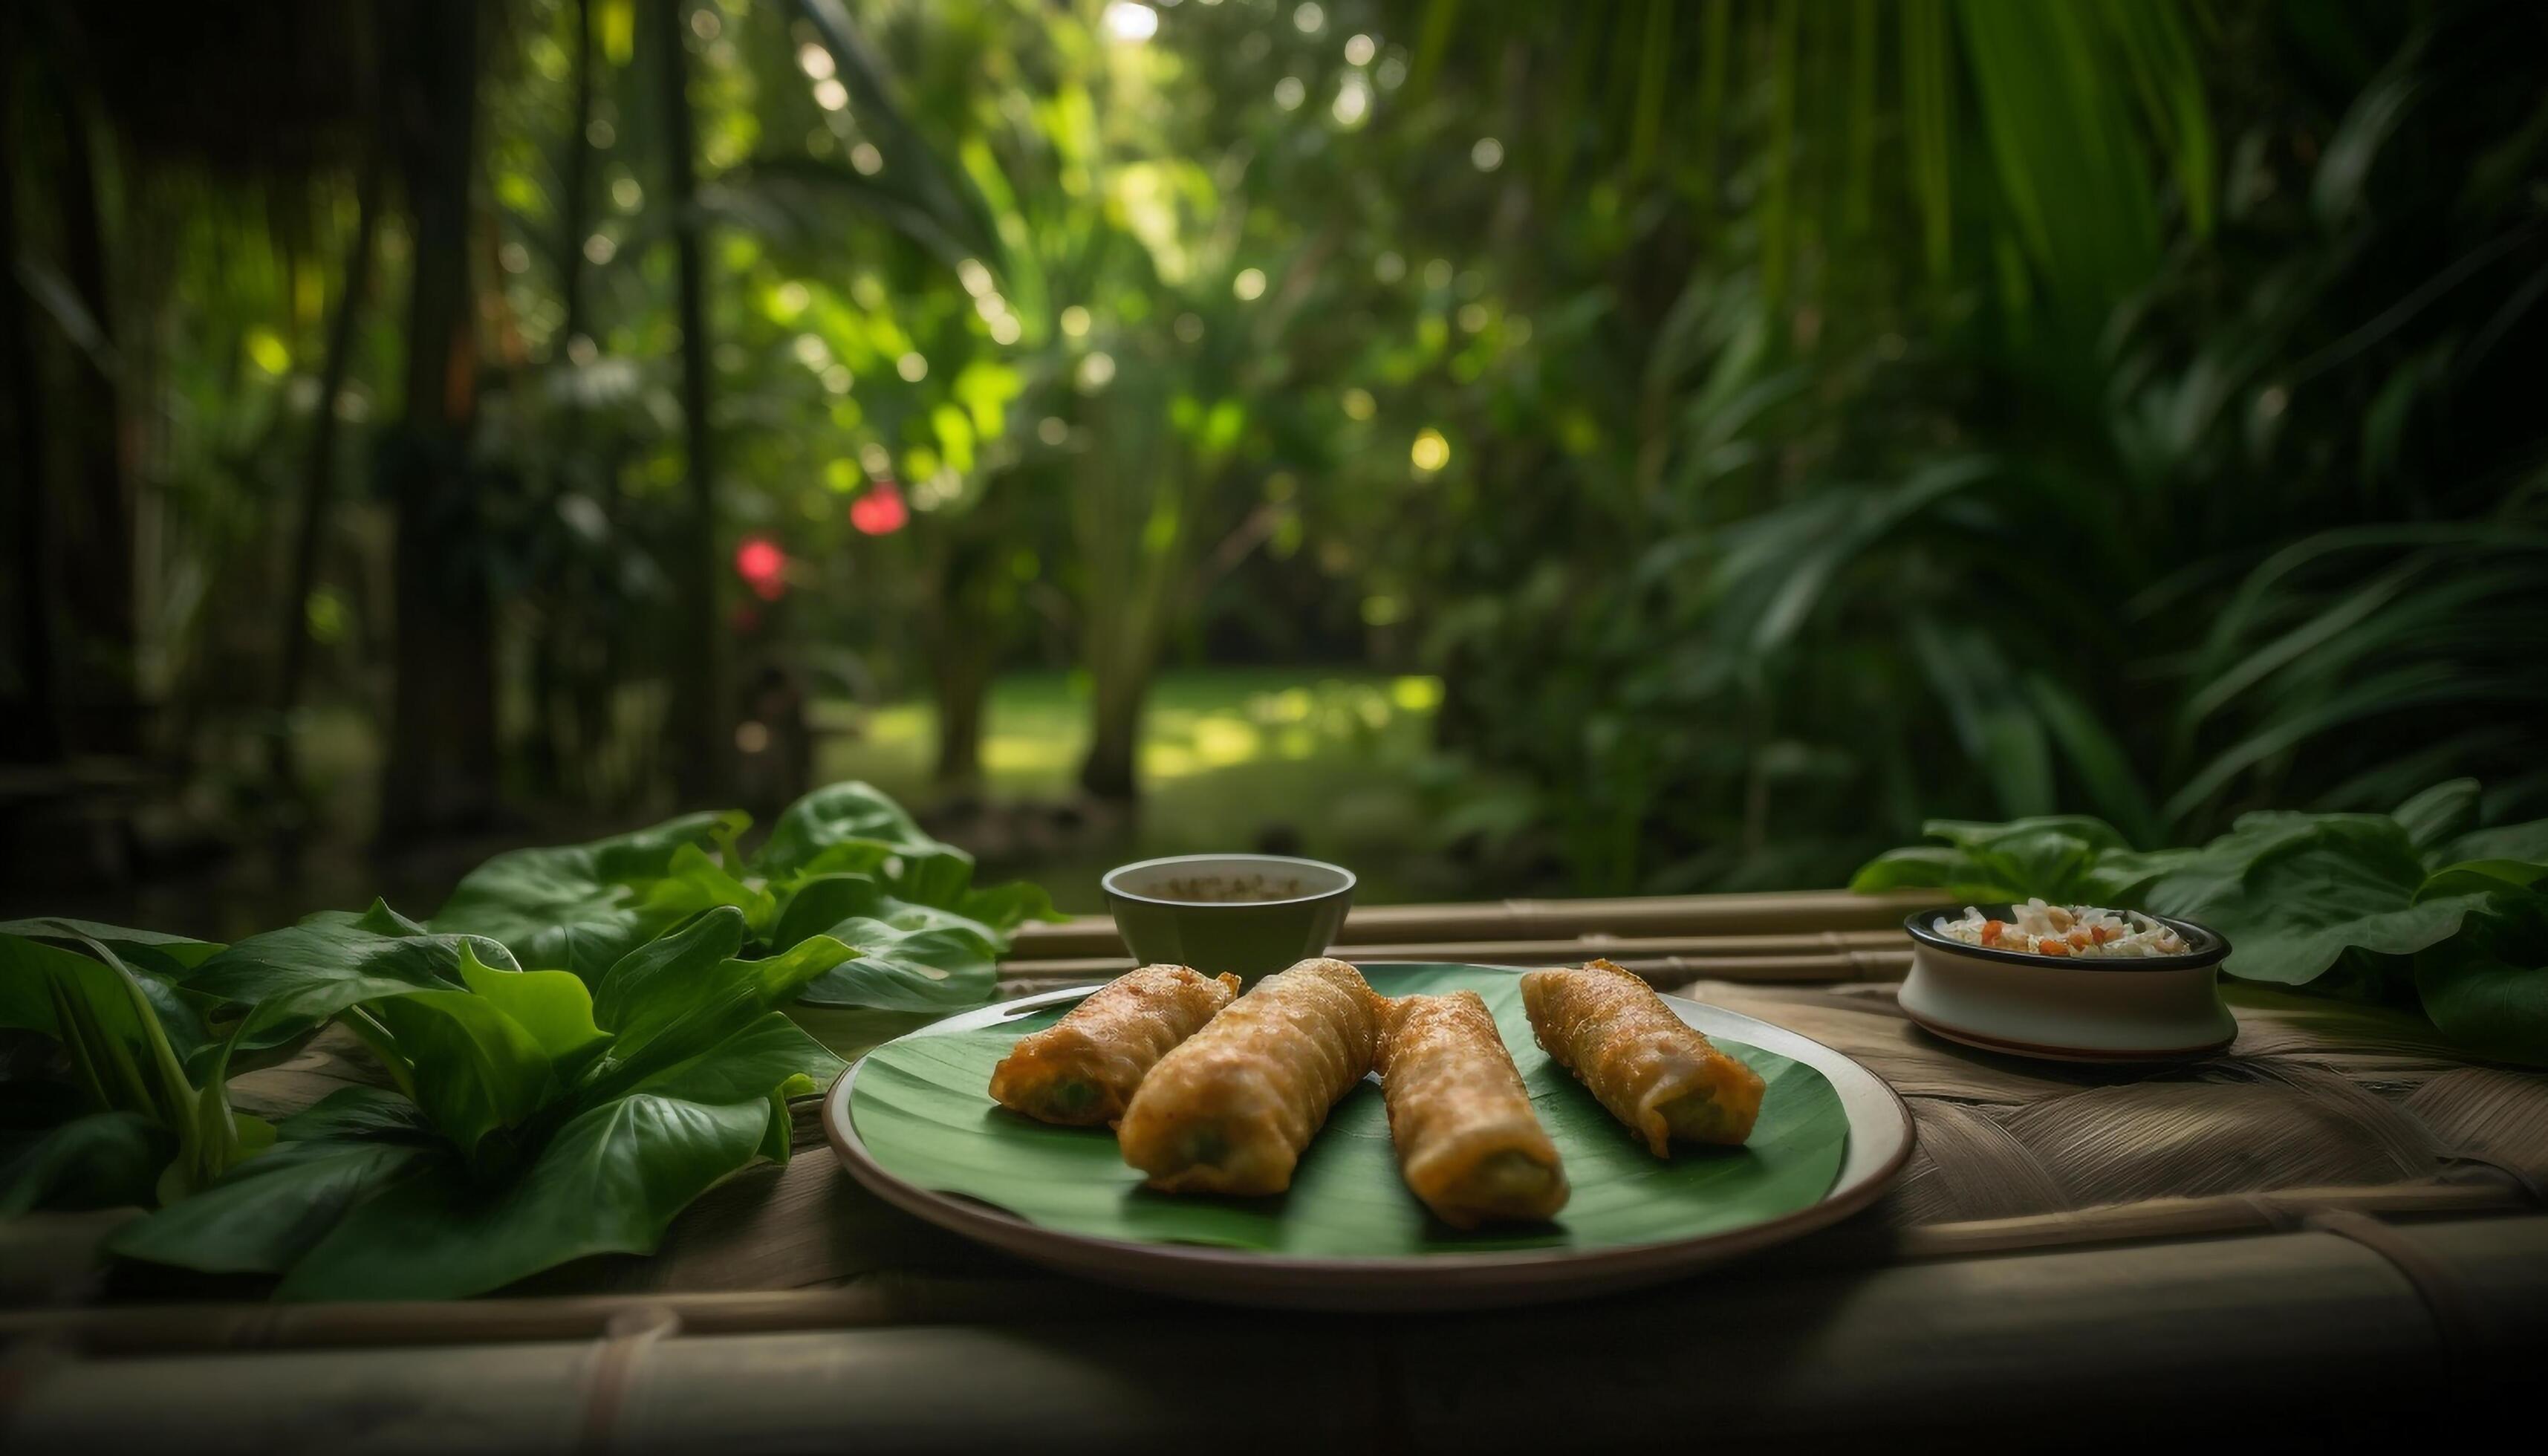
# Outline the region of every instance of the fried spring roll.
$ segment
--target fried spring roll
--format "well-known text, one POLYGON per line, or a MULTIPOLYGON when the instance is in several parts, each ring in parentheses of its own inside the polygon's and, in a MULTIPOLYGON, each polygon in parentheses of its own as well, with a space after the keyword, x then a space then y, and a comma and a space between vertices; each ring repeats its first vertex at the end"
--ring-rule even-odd
POLYGON ((1565 1205, 1570 1193, 1557 1150, 1532 1110, 1527 1092, 1484 1000, 1473 990, 1446 995, 1403 997, 1386 1003, 1380 1058, 1390 1130, 1405 1182, 1443 1223, 1465 1229, 1484 1222, 1549 1220, 1565 1205))
POLYGON ((1139 966, 1090 995, 1050 1027, 1022 1038, 992 1072, 989 1095, 1012 1111, 1046 1122, 1073 1126, 1111 1125, 1122 1117, 1136 1090, 1161 1057, 1212 1020, 1236 997, 1239 981, 1233 974, 1209 977, 1182 965, 1139 966))
POLYGON ((1379 1000, 1354 966, 1332 959, 1309 959, 1268 977, 1159 1061, 1138 1090, 1117 1131, 1123 1155, 1158 1191, 1265 1195, 1287 1190, 1298 1160, 1333 1105, 1371 1069, 1376 1053, 1379 1000))
POLYGON ((1748 1138, 1759 1112, 1766 1084, 1752 1068, 1716 1048, 1703 1035, 1681 1020, 1645 981, 1603 959, 1582 967, 1531 971, 1521 977, 1525 1007, 1538 1044, 1582 1082, 1612 1115, 1643 1138, 1656 1157, 1669 1157, 1671 1140, 1740 1145, 1748 1138))

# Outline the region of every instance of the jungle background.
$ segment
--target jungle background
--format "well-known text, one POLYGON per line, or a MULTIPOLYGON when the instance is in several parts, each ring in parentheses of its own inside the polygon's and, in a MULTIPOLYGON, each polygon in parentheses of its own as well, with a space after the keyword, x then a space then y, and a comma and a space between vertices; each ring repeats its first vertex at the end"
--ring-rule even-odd
POLYGON ((227 937, 322 905, 427 903, 494 847, 598 835, 699 804, 778 805, 811 781, 864 776, 920 809, 934 831, 1090 910, 1100 867, 1150 852, 1262 847, 1352 864, 1368 900, 1828 885, 1931 818, 2095 813, 2141 847, 2200 841, 2251 807, 2384 810, 2439 779, 2477 776, 2489 822, 2548 814, 2548 457, 2539 383, 2548 377, 2548 8, 2457 0, 1629 0, 1558 6, 1416 0, 273 0, 259 4, 16 5, 0 13, 0 478, 8 481, 0 597, 0 901, 227 937))

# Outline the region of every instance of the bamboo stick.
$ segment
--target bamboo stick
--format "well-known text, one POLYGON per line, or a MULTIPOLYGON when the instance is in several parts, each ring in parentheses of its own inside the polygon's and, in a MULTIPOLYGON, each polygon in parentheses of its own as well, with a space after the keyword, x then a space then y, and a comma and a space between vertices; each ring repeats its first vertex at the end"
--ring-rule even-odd
POLYGON ((2460 1312, 2461 1346, 2447 1350, 2426 1298, 2387 1255, 2329 1231, 1956 1259, 1771 1278, 1714 1277, 1627 1298, 1456 1320, 1284 1316, 1155 1304, 1024 1329, 954 1325, 400 1349, 330 1349, 230 1356, 18 1362, 7 1415, 14 1449, 361 1449, 371 1456, 469 1448, 563 1452, 608 1430, 621 1451, 814 1449, 1107 1449, 1228 1441, 1236 1415, 1228 1380, 1198 1377, 1195 1351, 1210 1350, 1212 1368, 1278 1378, 1282 1399, 1245 1402, 1243 1443, 1254 1448, 1573 1448, 1592 1431, 1604 1445, 1772 1439, 1809 1445, 1871 1435, 1917 1443, 1983 1430, 2095 1432, 2097 1441, 2250 1423, 2292 1438, 2428 1427, 2444 1390, 2453 1421, 2483 1422, 2525 1397, 2504 1352, 2548 1338, 2548 1216, 2411 1226, 2390 1230, 2426 1273, 2478 1293, 2460 1312))
MULTIPOLYGON (((1634 969, 1690 976, 1723 973, 1723 978, 1771 980, 1893 979, 1907 973, 1911 942, 1898 931, 1835 931, 1780 935, 1626 937, 1592 933, 1564 939, 1424 942, 1333 947, 1332 954, 1357 962, 1433 961, 1496 964, 1572 964, 1599 956, 1634 969)), ((1119 974, 1135 962, 1126 955, 1013 959, 1002 962, 1002 974, 1013 981, 1066 984, 1074 977, 1100 979, 1119 974)))
MULTIPOLYGON (((1616 948, 1521 943, 1455 944, 1383 949, 1384 954, 1373 954, 1373 948, 1341 948, 1333 954, 1359 963, 1395 960, 1447 961, 1501 965, 1577 964, 1597 955, 1666 988, 1704 978, 1742 982, 1810 984, 1857 980, 1898 980, 1909 971, 1910 954, 1858 951, 1792 955, 1721 956, 1707 953, 1643 955, 1616 948)), ((1134 967, 1129 956, 1002 963, 1002 984, 1021 992, 1107 980, 1134 967)))
MULTIPOLYGON (((867 1277, 837 1288, 731 1292, 669 1292, 430 1302, 290 1305, 247 1303, 135 1306, 0 1313, 0 1341, 42 1337, 91 1354, 195 1353, 598 1338, 621 1317, 657 1312, 673 1315, 688 1335, 734 1334, 979 1320, 1027 1322, 1142 1305, 1142 1297, 1055 1278, 954 1278, 899 1274, 867 1277)), ((1896 1228, 1861 1219, 1739 1267, 1744 1276, 1767 1277, 1801 1268, 1840 1268, 2294 1231, 2313 1215, 2345 1212, 2399 1219, 2459 1219, 2533 1211, 2528 1194, 2506 1182, 2322 1188, 2163 1200, 2060 1213, 1896 1228)))
MULTIPOLYGON (((1633 937, 1750 936, 1896 930, 1905 915, 1940 902, 1932 893, 1863 895, 1837 889, 1734 894, 1355 907, 1349 912, 1339 944, 1351 948, 1452 941, 1535 941, 1597 935, 1633 937)), ((1084 915, 1065 922, 1020 927, 1010 956, 1019 960, 1123 956, 1125 948, 1110 918, 1084 915)))

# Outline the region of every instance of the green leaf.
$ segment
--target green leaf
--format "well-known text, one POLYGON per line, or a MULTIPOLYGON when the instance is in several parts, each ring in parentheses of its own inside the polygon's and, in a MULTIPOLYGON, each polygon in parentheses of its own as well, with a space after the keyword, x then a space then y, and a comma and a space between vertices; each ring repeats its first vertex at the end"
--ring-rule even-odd
POLYGON ((640 1079, 631 1091, 719 1106, 770 1095, 802 1096, 828 1083, 847 1065, 783 1013, 772 1010, 746 1025, 742 1030, 697 1054, 660 1067, 640 1079))
POLYGON ((2122 835, 2104 820, 2082 815, 2051 815, 2021 818, 2004 822, 1930 820, 1921 825, 1924 837, 1940 839, 1956 848, 1976 850, 2010 838, 2048 831, 2075 839, 2097 850, 2123 850, 2131 848, 2122 835))
POLYGON ((2149 909, 2202 921, 2227 935, 2233 948, 2226 969, 2242 978, 2298 984, 2317 978, 2350 949, 2388 956, 2412 955, 2452 936, 2478 897, 2466 894, 2417 899, 2425 872, 2406 830, 2387 815, 2246 815, 2231 832, 2151 884, 2149 909))
POLYGON ((777 918, 770 941, 778 946, 792 946, 811 936, 823 934, 842 921, 873 913, 887 897, 883 884, 872 874, 862 872, 832 872, 809 875, 798 881, 777 918))
POLYGON ((774 879, 803 872, 823 850, 846 842, 870 841, 900 849, 931 850, 941 849, 893 799, 864 782, 847 781, 818 789, 799 799, 780 815, 753 864, 756 871, 774 879))
POLYGON ((465 877, 430 923, 436 932, 485 935, 510 946, 523 964, 540 969, 567 969, 593 983, 619 958, 699 908, 678 893, 666 904, 650 903, 649 894, 671 873, 682 850, 703 851, 732 838, 749 820, 738 812, 692 814, 641 831, 576 846, 512 851, 494 857, 465 877))
POLYGON ((987 888, 971 889, 952 908, 967 919, 983 924, 1003 937, 1027 922, 1052 922, 1067 918, 1055 909, 1047 892, 1035 882, 1021 880, 987 888))
POLYGON ((767 927, 776 915, 774 895, 733 877, 696 846, 684 846, 676 852, 665 876, 647 887, 644 894, 644 918, 647 923, 670 924, 714 907, 733 907, 742 910, 753 927, 767 927))
MULTIPOLYGON (((1911 846, 1888 851, 1862 866, 1851 879, 1849 889, 1862 893, 1880 893, 1896 889, 1958 886, 1971 873, 1969 857, 1955 848, 1940 846, 1911 846)), ((1988 890, 1971 898, 2003 898, 1988 890)))
POLYGON ((518 965, 505 946, 481 936, 416 933, 402 926, 379 904, 364 917, 324 911, 288 928, 245 939, 208 960, 187 983, 190 990, 253 1007, 290 998, 301 1015, 325 1016, 361 1001, 412 991, 462 988, 460 965, 464 953, 489 965, 511 969, 518 965))
POLYGON ((106 1243, 108 1250, 121 1256, 216 1273, 281 1273, 341 1220, 347 1209, 411 1167, 452 1156, 445 1148, 398 1140, 285 1140, 245 1161, 213 1185, 119 1229, 106 1243))
POLYGON ((90 941, 108 946, 130 963, 162 971, 188 971, 224 948, 220 944, 155 932, 63 917, 46 917, 0 923, 0 936, 13 935, 51 942, 77 951, 90 941))
POLYGON ((1456 1232, 1432 1222, 1399 1177, 1379 1086, 1366 1080, 1337 1105, 1304 1157, 1288 1195, 1270 1201, 1180 1197, 1144 1192, 1107 1131, 1053 1127, 1016 1117, 992 1104, 984 1092, 991 1068, 1020 1036, 1056 1020, 1058 1008, 973 1032, 905 1038, 868 1055, 852 1086, 851 1119, 869 1153, 888 1170, 917 1185, 985 1201, 1044 1228, 1130 1241, 1195 1243, 1336 1257, 1398 1256, 1527 1248, 1615 1246, 1753 1226, 1814 1204, 1830 1189, 1847 1143, 1847 1119, 1829 1083, 1809 1067, 1759 1049, 1721 1042, 1769 1081, 1760 1124, 1744 1149, 1681 1149, 1669 1160, 1655 1158, 1579 1084, 1535 1046, 1520 1004, 1517 974, 1471 966, 1373 966, 1373 988, 1391 996, 1473 988, 1485 996, 1573 1185, 1573 1198, 1554 1224, 1456 1232))
POLYGON ((432 1141, 438 1137, 422 1109, 407 1097, 387 1089, 364 1086, 350 1086, 338 1089, 303 1111, 287 1118, 276 1127, 281 1141, 354 1140, 371 1139, 414 1141, 432 1141))
POLYGON ((831 936, 856 948, 854 956, 832 966, 803 989, 804 1000, 821 1006, 854 1006, 895 1011, 954 1011, 987 1002, 995 986, 997 952, 993 942, 972 922, 925 907, 905 906, 893 912, 894 920, 851 919, 832 928, 831 936))
POLYGON ((470 990, 485 999, 527 1033, 551 1061, 567 1062, 590 1050, 608 1037, 595 1023, 592 994, 575 974, 561 970, 535 971, 509 970, 485 966, 464 947, 460 972, 470 990))
POLYGON ((153 1203, 158 1177, 178 1147, 173 1133, 137 1112, 115 1110, 76 1117, 35 1137, 0 1142, 0 1220, 38 1209, 83 1210, 153 1203))
POLYGON ((350 1211, 289 1269, 277 1297, 298 1300, 442 1299, 485 1293, 569 1260, 593 1254, 652 1252, 675 1214, 707 1188, 750 1163, 763 1144, 772 1109, 764 1099, 718 1107, 642 1093, 613 1100, 566 1123, 522 1175, 494 1188, 473 1183, 449 1159, 421 1159, 350 1211))
POLYGON ((83 954, 48 941, 0 932, 0 1026, 30 1030, 61 1044, 93 1111, 133 1111, 177 1134, 182 1147, 192 1151, 191 1117, 196 1095, 179 1050, 204 1035, 199 1016, 160 978, 126 964, 113 948, 101 942, 79 942, 98 955, 83 954), (177 1034, 173 1041, 162 1023, 163 1005, 177 1034))
POLYGON ((554 1064, 535 1038, 489 999, 463 991, 423 991, 379 1000, 371 1006, 413 1070, 417 1101, 435 1126, 464 1155, 475 1156, 489 1135, 522 1125, 559 1089, 554 1064))
POLYGON ((2480 782, 2474 778, 2459 778, 2437 784, 2412 796, 2392 813, 2406 831, 2413 847, 2420 852, 2432 851, 2468 830, 2475 823, 2481 792, 2480 782))
POLYGON ((2548 894, 2533 888, 2506 888, 2480 895, 2468 913, 2461 934, 2417 956, 2412 978, 2419 998, 2435 1026, 2484 1055, 2535 1065, 2548 1065, 2548 894))
POLYGON ((813 937, 778 956, 760 960, 724 959, 689 976, 656 976, 649 993, 628 1005, 613 1043, 580 1079, 586 1097, 614 1095, 652 1072, 707 1050, 799 993, 807 983, 855 954, 851 947, 829 937, 813 937))
POLYGON ((672 1014, 661 1007, 682 1007, 694 992, 691 984, 706 976, 719 962, 739 955, 748 933, 744 914, 733 907, 718 907, 682 928, 631 951, 601 976, 592 1006, 595 1023, 610 1032, 625 1032, 637 1016, 658 1022, 672 1014))
POLYGON ((2444 864, 2472 861, 2502 861, 2548 862, 2548 818, 2525 823, 2474 830, 2450 842, 2435 858, 2444 864))

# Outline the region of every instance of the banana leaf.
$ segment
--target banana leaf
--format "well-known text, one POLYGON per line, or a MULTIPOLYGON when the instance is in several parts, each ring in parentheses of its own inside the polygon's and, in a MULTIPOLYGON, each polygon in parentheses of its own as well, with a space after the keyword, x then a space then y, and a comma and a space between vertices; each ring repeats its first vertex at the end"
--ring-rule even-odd
POLYGON ((1301 1162, 1291 1191, 1274 1199, 1242 1200, 1156 1194, 1143 1189, 1108 1131, 1052 1127, 1018 1117, 990 1103, 985 1091, 992 1066, 1019 1037, 1059 1019, 1061 1007, 975 1031, 910 1037, 881 1047, 862 1062, 850 1099, 853 1126, 876 1162, 913 1185, 982 1200, 1046 1228, 1125 1241, 1196 1243, 1304 1256, 1368 1257, 1627 1245, 1728 1231, 1810 1207, 1828 1192, 1845 1151, 1848 1123, 1834 1089, 1810 1066, 1728 1041, 1718 1045, 1751 1064, 1770 1084, 1751 1144, 1740 1149, 1679 1148, 1670 1160, 1657 1159, 1532 1041, 1514 972, 1491 967, 1433 964, 1370 968, 1373 987, 1391 996, 1474 988, 1486 999, 1565 1164, 1574 1195, 1556 1222, 1459 1232, 1432 1220, 1399 1177, 1379 1084, 1368 1080, 1340 1101, 1301 1162))

